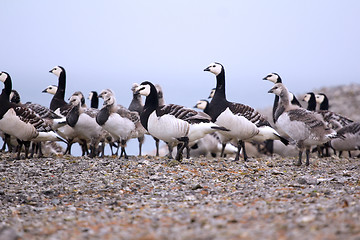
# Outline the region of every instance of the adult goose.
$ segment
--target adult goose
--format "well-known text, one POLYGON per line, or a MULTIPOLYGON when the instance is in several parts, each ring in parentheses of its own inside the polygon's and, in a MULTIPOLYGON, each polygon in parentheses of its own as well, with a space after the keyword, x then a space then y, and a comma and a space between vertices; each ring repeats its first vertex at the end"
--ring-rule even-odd
POLYGON ((99 105, 98 93, 95 91, 91 91, 89 94, 88 98, 90 101, 90 107, 96 109, 98 109, 99 105))
POLYGON ((300 166, 302 163, 302 154, 305 149, 306 151, 306 165, 309 165, 310 150, 311 146, 324 144, 332 139, 337 137, 336 131, 328 127, 318 114, 297 106, 290 103, 290 97, 287 88, 281 83, 277 83, 267 92, 275 94, 281 99, 275 113, 276 126, 282 129, 286 133, 295 141, 297 146, 299 149, 299 157, 296 165, 300 166))
POLYGON ((120 143, 121 149, 120 158, 124 155, 124 159, 129 159, 125 149, 127 141, 132 138, 136 138, 140 137, 144 135, 146 131, 142 126, 140 122, 140 117, 138 113, 133 111, 130 111, 121 105, 117 104, 115 96, 113 92, 109 89, 104 89, 99 95, 99 97, 104 99, 104 104, 102 108, 99 112, 96 117, 96 122, 103 128, 110 133, 114 140, 120 143))
POLYGON ((320 93, 315 95, 316 100, 316 103, 320 104, 319 105, 319 109, 322 110, 329 110, 329 101, 327 95, 323 93, 320 93))
POLYGON ((10 102, 9 100, 12 88, 12 82, 11 78, 9 74, 5 72, 0 72, 0 79, 5 85, 0 96, 0 130, 9 135, 17 138, 19 145, 18 150, 17 159, 20 159, 20 155, 22 146, 23 144, 25 147, 25 158, 27 158, 29 151, 30 141, 35 141, 39 142, 44 141, 62 141, 63 139, 57 134, 53 131, 52 126, 52 122, 42 118, 35 112, 29 108, 23 105, 10 102))
POLYGON ((342 136, 341 137, 341 138, 332 139, 330 143, 332 148, 338 151, 339 151, 339 157, 341 157, 343 151, 348 151, 349 153, 349 157, 351 157, 351 155, 350 151, 355 150, 360 150, 360 123, 358 122, 353 122, 343 127, 337 131, 338 135, 342 136))
POLYGON ((312 111, 316 111, 316 108, 317 104, 315 94, 312 92, 308 92, 308 93, 304 95, 303 101, 307 102, 308 106, 307 105, 307 110, 312 111))
POLYGON ((57 91, 58 87, 55 85, 50 85, 41 92, 43 93, 48 93, 52 95, 55 95, 57 91))
POLYGON ((239 160, 240 150, 243 148, 244 160, 247 160, 244 141, 250 141, 254 140, 260 142, 262 142, 268 139, 281 140, 284 144, 288 144, 288 140, 283 138, 272 128, 267 120, 258 112, 254 109, 246 105, 238 103, 230 102, 226 99, 225 86, 225 71, 223 66, 219 63, 214 62, 204 69, 204 71, 208 71, 214 74, 217 80, 215 93, 205 112, 210 115, 212 122, 218 125, 226 128, 230 130, 229 132, 220 132, 229 140, 234 140, 237 142, 238 152, 235 157, 235 161, 239 160))
POLYGON ((188 146, 189 142, 194 142, 208 134, 220 130, 226 131, 228 130, 211 122, 211 117, 202 112, 198 112, 189 108, 174 104, 170 104, 159 106, 158 94, 154 85, 150 81, 146 81, 141 83, 137 90, 140 94, 146 96, 144 109, 140 116, 141 123, 146 130, 153 136, 167 143, 173 143, 178 145, 177 153, 175 159, 181 161, 183 149, 185 148, 189 150, 188 146))
MULTIPOLYGON (((278 83, 282 83, 282 80, 279 74, 275 73, 271 73, 264 77, 263 80, 267 80, 274 83, 274 84, 278 83)), ((272 110, 273 118, 274 124, 275 122, 275 112, 277 108, 279 100, 279 96, 275 95, 273 106, 273 112, 272 110)), ((293 93, 289 92, 289 95, 291 104, 296 105, 301 107, 301 105, 299 101, 297 99, 293 93)))

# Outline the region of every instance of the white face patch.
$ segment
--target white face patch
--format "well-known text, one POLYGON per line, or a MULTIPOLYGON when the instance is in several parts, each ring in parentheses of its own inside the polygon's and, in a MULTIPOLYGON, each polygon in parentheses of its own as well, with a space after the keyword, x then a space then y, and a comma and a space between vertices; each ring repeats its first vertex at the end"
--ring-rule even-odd
POLYGON ((141 85, 135 89, 137 90, 135 91, 139 91, 139 94, 144 96, 148 96, 150 93, 150 85, 146 84, 147 85, 141 85))
POLYGON ((103 105, 113 105, 115 104, 115 100, 114 96, 109 95, 104 98, 104 101, 103 105))
POLYGON ((222 66, 220 64, 216 63, 212 63, 206 68, 210 70, 209 71, 217 76, 222 70, 222 66))
POLYGON ((316 101, 319 105, 320 104, 323 102, 325 97, 322 95, 316 95, 318 94, 315 95, 316 101))
POLYGON ((55 95, 55 94, 57 90, 57 86, 51 85, 46 88, 46 92, 51 94, 55 95))
POLYGON ((59 67, 58 66, 54 67, 51 71, 52 73, 59 77, 62 71, 63 70, 59 67))
POLYGON ((309 94, 305 94, 305 97, 304 95, 303 101, 308 102, 309 102, 311 95, 309 94))
POLYGON ((93 96, 93 92, 90 92, 88 98, 90 100, 91 100, 93 96))
POLYGON ((0 80, 3 82, 5 82, 8 76, 6 73, 2 72, 0 72, 0 80))
POLYGON ((272 73, 268 74, 265 78, 265 80, 272 81, 270 82, 276 83, 278 80, 278 76, 275 74, 272 73))
POLYGON ((209 102, 201 100, 197 102, 195 106, 197 108, 203 110, 205 109, 208 103, 209 102))

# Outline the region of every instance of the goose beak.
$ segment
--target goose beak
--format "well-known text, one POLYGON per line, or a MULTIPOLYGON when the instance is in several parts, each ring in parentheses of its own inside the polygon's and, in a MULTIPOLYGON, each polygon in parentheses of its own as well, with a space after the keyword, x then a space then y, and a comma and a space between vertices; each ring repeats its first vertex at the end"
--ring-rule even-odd
POLYGON ((273 93, 273 90, 275 89, 271 88, 268 92, 269 93, 273 93))
POLYGON ((267 76, 262 79, 263 80, 267 80, 267 76))
POLYGON ((204 71, 210 71, 210 66, 206 68, 205 67, 204 71))
POLYGON ((41 92, 43 93, 47 93, 47 89, 45 89, 41 92))

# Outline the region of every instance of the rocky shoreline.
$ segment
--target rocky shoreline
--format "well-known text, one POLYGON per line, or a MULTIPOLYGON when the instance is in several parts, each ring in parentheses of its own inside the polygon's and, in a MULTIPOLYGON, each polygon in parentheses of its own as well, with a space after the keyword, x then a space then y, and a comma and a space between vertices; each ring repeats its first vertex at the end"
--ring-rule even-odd
POLYGON ((1 222, 0 239, 91 239, 360 239, 360 161, 355 158, 339 158, 335 156, 327 158, 319 158, 313 156, 309 167, 293 165, 295 158, 268 157, 254 158, 247 162, 234 162, 230 159, 220 158, 207 158, 184 159, 182 163, 161 158, 147 157, 130 157, 129 161, 110 157, 91 159, 87 158, 62 156, 51 158, 20 160, 11 160, 8 154, 1 153, 0 167, 0 218, 1 222))

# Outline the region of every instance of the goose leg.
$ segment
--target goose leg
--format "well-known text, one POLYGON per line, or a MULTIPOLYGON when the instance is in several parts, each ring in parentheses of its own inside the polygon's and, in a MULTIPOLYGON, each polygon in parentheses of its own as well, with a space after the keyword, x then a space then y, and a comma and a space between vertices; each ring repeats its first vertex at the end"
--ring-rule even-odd
POLYGON ((241 142, 241 140, 237 142, 239 143, 236 145, 238 145, 237 148, 238 148, 234 161, 238 161, 240 157, 240 153, 242 145, 241 142))
POLYGON ((126 144, 126 140, 121 140, 121 151, 119 159, 121 158, 124 153, 124 158, 127 159, 128 159, 128 155, 127 155, 125 150, 126 144))
POLYGON ((30 145, 31 142, 29 141, 24 141, 25 151, 25 158, 26 160, 29 156, 28 157, 30 145))
POLYGON ((71 155, 71 148, 73 143, 73 139, 69 139, 67 143, 67 147, 64 153, 65 156, 67 154, 71 155))
POLYGON ((167 143, 169 153, 165 156, 168 157, 166 158, 173 159, 172 155, 173 149, 173 147, 171 143, 167 143))
POLYGON ((144 136, 138 138, 139 146, 139 155, 137 156, 141 156, 142 154, 142 145, 144 141, 144 136))
POLYGON ((298 162, 294 164, 297 166, 301 166, 302 164, 302 152, 304 151, 300 150, 299 149, 298 162))
POLYGON ((310 162, 309 164, 310 152, 310 148, 306 149, 306 164, 304 165, 309 166, 310 162))
POLYGON ((157 158, 159 155, 159 141, 161 141, 157 138, 153 137, 154 141, 155 139, 156 153, 157 158))
POLYGON ((19 160, 20 160, 20 156, 23 143, 21 140, 17 140, 18 142, 17 150, 17 154, 16 159, 19 160))
POLYGON ((189 140, 188 137, 183 137, 178 139, 180 141, 182 141, 182 145, 180 142, 177 146, 177 154, 175 159, 179 161, 181 161, 182 157, 182 155, 184 148, 188 148, 188 144, 189 140))
POLYGON ((245 142, 243 141, 241 141, 241 145, 243 150, 244 160, 245 161, 247 161, 248 157, 246 153, 245 146, 245 142))
POLYGON ((226 145, 226 143, 222 143, 222 148, 221 152, 220 157, 224 157, 224 153, 226 145))

